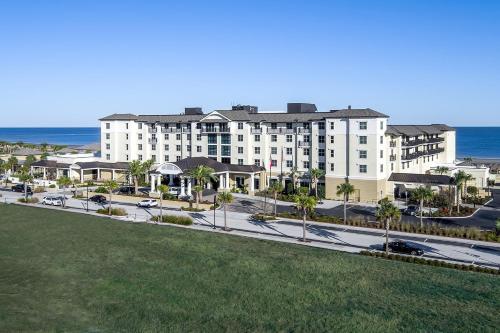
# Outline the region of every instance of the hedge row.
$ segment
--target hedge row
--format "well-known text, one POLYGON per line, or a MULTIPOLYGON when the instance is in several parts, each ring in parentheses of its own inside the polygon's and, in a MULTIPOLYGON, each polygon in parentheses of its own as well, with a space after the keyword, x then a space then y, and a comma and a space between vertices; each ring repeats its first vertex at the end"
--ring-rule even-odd
MULTIPOLYGON (((184 216, 168 215, 163 215, 162 218, 161 222, 174 224, 183 225, 191 225, 193 224, 193 220, 189 217, 184 216)), ((156 222, 160 221, 160 216, 153 216, 151 220, 156 222)))
MULTIPOLYGON (((111 211, 111 215, 118 216, 126 216, 127 214, 126 210, 122 208, 112 208, 111 211)), ((100 210, 99 208, 96 212, 100 214, 104 214, 108 215, 109 213, 109 208, 101 208, 100 210)))
POLYGON ((19 197, 18 202, 25 203, 38 203, 39 201, 39 199, 35 197, 28 197, 27 199, 23 197, 24 198, 20 198, 19 197))
POLYGON ((373 252, 364 250, 359 253, 363 255, 392 260, 396 260, 406 262, 415 263, 433 266, 450 268, 462 270, 466 271, 470 271, 486 273, 500 275, 500 270, 498 269, 489 268, 472 265, 453 263, 437 260, 426 259, 421 257, 408 256, 395 254, 391 253, 387 254, 384 252, 373 252))

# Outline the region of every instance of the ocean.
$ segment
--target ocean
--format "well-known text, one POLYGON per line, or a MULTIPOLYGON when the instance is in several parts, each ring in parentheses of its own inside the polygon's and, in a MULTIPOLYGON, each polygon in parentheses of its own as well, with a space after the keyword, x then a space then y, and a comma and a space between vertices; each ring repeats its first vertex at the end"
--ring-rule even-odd
MULTIPOLYGON (((0 141, 4 141, 15 142, 20 141, 28 143, 41 143, 45 142, 54 144, 75 145, 81 145, 100 142, 100 129, 96 127, 89 127, 81 128, 69 127, 67 128, 0 128, 0 141)), ((457 157, 462 158, 466 157, 489 158, 500 158, 500 127, 456 127, 457 133, 457 157)))

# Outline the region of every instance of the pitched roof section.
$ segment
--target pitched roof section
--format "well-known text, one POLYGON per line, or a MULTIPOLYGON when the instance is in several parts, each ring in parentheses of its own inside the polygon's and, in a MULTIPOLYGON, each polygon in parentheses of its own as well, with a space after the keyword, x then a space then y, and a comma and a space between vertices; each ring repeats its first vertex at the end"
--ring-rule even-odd
POLYGON ((137 120, 138 118, 138 116, 129 113, 125 114, 120 114, 116 113, 102 118, 98 120, 102 121, 111 120, 109 121, 116 120, 137 120))
POLYGON ((392 173, 389 178, 388 181, 398 182, 403 183, 412 183, 434 185, 448 185, 451 183, 451 179, 449 176, 443 175, 418 174, 410 173, 392 173))
POLYGON ((455 129, 446 125, 442 124, 433 124, 431 125, 388 125, 386 132, 386 134, 397 136, 405 135, 408 136, 415 136, 429 134, 441 134, 447 131, 455 131, 455 129))
POLYGON ((172 163, 177 166, 184 172, 195 168, 200 165, 204 165, 209 167, 215 170, 215 172, 228 172, 226 171, 235 172, 259 172, 265 169, 255 165, 241 165, 225 164, 209 158, 203 157, 192 157, 190 158, 186 158, 179 161, 172 163))
POLYGON ((207 115, 187 115, 181 114, 183 115, 138 115, 138 122, 153 123, 174 123, 189 122, 198 121, 207 115))
POLYGON ((351 109, 331 110, 330 112, 330 116, 325 116, 328 118, 389 118, 389 116, 369 108, 365 108, 367 109, 351 109))

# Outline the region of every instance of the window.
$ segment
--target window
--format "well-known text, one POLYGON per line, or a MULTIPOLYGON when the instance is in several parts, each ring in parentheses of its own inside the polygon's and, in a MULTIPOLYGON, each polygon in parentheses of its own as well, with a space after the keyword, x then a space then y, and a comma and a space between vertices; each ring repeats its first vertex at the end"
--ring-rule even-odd
POLYGON ((129 155, 127 153, 126 157, 126 161, 130 160, 129 159, 129 155))
POLYGON ((330 125, 330 129, 333 130, 334 130, 334 122, 331 122, 330 125))
POLYGON ((292 168, 293 166, 293 161, 291 160, 287 160, 286 163, 286 167, 288 168, 292 168))
POLYGON ((188 152, 191 152, 191 145, 187 145, 186 147, 188 152))
POLYGON ((260 142, 260 135, 254 135, 254 141, 256 142, 260 142))
POLYGON ((325 155, 325 149, 320 148, 318 151, 318 155, 321 157, 324 157, 325 155))
POLYGON ((254 128, 256 129, 260 129, 260 123, 254 123, 254 128))
POLYGON ((323 162, 318 162, 318 169, 323 170, 325 170, 325 163, 323 162))
POLYGON ((152 144, 151 146, 151 150, 155 151, 156 149, 156 144, 152 144))
POLYGON ((127 123, 125 123, 125 127, 128 131, 129 128, 129 124, 127 123))
POLYGON ((127 134, 129 133, 125 134, 126 138, 127 141, 129 138, 129 134, 127 134))
POLYGON ((153 162, 156 162, 156 155, 151 155, 151 158, 153 162))
POLYGON ((243 165, 243 159, 238 159, 238 165, 243 165))
POLYGON ((215 134, 209 134, 208 137, 208 143, 211 144, 216 144, 217 142, 217 135, 215 134))
POLYGON ((365 121, 361 122, 359 124, 359 129, 362 130, 366 130, 367 128, 367 122, 365 121))
POLYGON ((208 145, 208 155, 217 155, 217 146, 215 145, 208 145))
POLYGON ((383 150, 380 150, 380 158, 383 158, 384 153, 383 150))
POLYGON ((330 157, 333 157, 331 158, 335 157, 335 152, 332 148, 330 151, 330 157))
POLYGON ((254 153, 256 154, 260 154, 260 147, 254 147, 254 153))
POLYGON ((277 135, 271 135, 271 142, 277 142, 277 135))
POLYGON ((384 172, 384 168, 383 164, 380 164, 380 171, 381 173, 384 172))
POLYGON ((110 160, 110 154, 106 154, 106 159, 109 160, 110 160))
POLYGON ((201 153, 202 151, 202 146, 196 146, 196 149, 198 153, 201 153))
POLYGON ((110 129, 110 123, 106 123, 105 127, 106 125, 106 129, 110 129))
POLYGON ((293 129, 293 124, 291 123, 286 123, 286 128, 289 129, 293 129))
POLYGON ((167 143, 165 146, 164 144, 164 149, 165 151, 169 151, 169 146, 167 143))
POLYGON ((293 151, 293 149, 291 148, 286 148, 286 154, 288 155, 292 155, 293 151))
POLYGON ((304 142, 310 142, 310 136, 308 135, 304 135, 304 142))
POLYGON ((238 135, 238 142, 243 142, 243 135, 238 135))
POLYGON ((306 129, 310 129, 310 123, 308 122, 304 122, 303 124, 303 128, 306 129))
POLYGON ((277 127, 277 123, 271 123, 271 129, 276 129, 277 127))
POLYGON ((221 135, 221 144, 231 144, 231 136, 228 134, 225 134, 221 135))
POLYGON ((359 172, 362 173, 367 173, 367 165, 359 165, 359 172))
POLYGON ((181 124, 180 123, 176 123, 176 129, 181 129, 181 124))
POLYGON ((176 161, 180 161, 181 160, 181 156, 176 156, 176 161))
POLYGON ((144 125, 142 123, 138 123, 138 129, 142 129, 142 125, 144 125))
POLYGON ((360 150, 359 153, 359 158, 362 159, 366 159, 367 157, 367 151, 365 150, 360 150))
POLYGON ((202 128, 201 123, 196 123, 196 129, 201 129, 202 128))
POLYGON ((165 155, 164 160, 166 161, 164 162, 169 162, 169 155, 165 155))
POLYGON ((321 143, 325 143, 325 136, 321 135, 319 136, 318 137, 318 142, 321 143))
POLYGON ((318 126, 319 130, 324 130, 325 128, 325 123, 323 122, 318 122, 318 126))
POLYGON ((382 121, 380 121, 380 129, 383 130, 384 128, 384 122, 382 121))
POLYGON ((243 147, 239 147, 237 148, 238 150, 238 154, 243 154, 243 147))
POLYGON ((110 133, 106 133, 106 139, 109 140, 110 138, 110 133))
POLYGON ((125 146, 125 150, 129 150, 129 146, 127 143, 125 146))
POLYGON ((243 129, 244 124, 240 122, 238 124, 238 129, 241 130, 243 129))
POLYGON ((359 144, 367 144, 367 136, 359 136, 359 144))
POLYGON ((330 163, 330 171, 333 171, 331 172, 335 171, 334 163, 330 163))
POLYGON ((176 134, 176 140, 180 141, 181 139, 181 134, 176 134))
POLYGON ((169 140, 169 134, 164 134, 164 138, 165 140, 169 140))
POLYGON ((138 135, 138 140, 142 140, 142 135, 140 132, 138 135))
POLYGON ((181 145, 176 145, 176 151, 181 151, 181 145))
POLYGON ((221 146, 221 155, 224 156, 230 156, 231 154, 231 146, 227 145, 229 146, 221 146))
POLYGON ((271 154, 275 155, 276 153, 277 155, 277 147, 271 147, 271 154))
POLYGON ((142 150, 142 144, 138 144, 138 150, 142 150))
POLYGON ((256 166, 260 166, 260 159, 256 159, 255 158, 254 163, 256 166))
POLYGON ((293 139, 292 135, 286 135, 286 142, 292 142, 293 140, 293 139))
POLYGON ((110 145, 108 142, 106 145, 106 149, 109 150, 110 149, 110 145))
POLYGON ((191 140, 191 134, 187 134, 187 140, 191 140))
POLYGON ((384 137, 382 136, 380 136, 380 144, 383 144, 384 142, 384 137))
POLYGON ((138 160, 142 161, 143 159, 143 157, 140 153, 138 156, 138 160))
POLYGON ((394 163, 391 163, 391 171, 394 171, 394 163))
POLYGON ((309 169, 310 166, 309 161, 304 161, 303 164, 303 168, 305 169, 309 169))
POLYGON ((197 134, 196 137, 197 141, 201 141, 202 137, 202 135, 201 134, 197 134))
POLYGON ((334 136, 330 136, 330 143, 333 144, 334 144, 334 136))
POLYGON ((271 160, 271 166, 273 167, 277 167, 277 160, 271 160))
POLYGON ((310 149, 308 148, 303 148, 303 155, 305 156, 309 156, 310 154, 310 149))

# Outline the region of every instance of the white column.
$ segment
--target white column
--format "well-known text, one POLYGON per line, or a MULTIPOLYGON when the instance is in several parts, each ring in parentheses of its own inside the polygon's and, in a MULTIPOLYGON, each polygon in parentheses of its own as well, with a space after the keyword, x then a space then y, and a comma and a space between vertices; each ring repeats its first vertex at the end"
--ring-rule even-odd
POLYGON ((226 172, 225 177, 225 187, 226 189, 230 189, 230 183, 229 172, 226 172))
MULTIPOLYGON (((80 171, 80 182, 83 183, 84 181, 84 172, 82 168, 80 171)), ((45 172, 44 174, 44 179, 45 177, 45 172)))
POLYGON ((253 192, 255 191, 254 184, 254 180, 255 178, 253 172, 250 177, 250 191, 253 192))
POLYGON ((156 186, 155 186, 156 184, 155 180, 156 176, 155 174, 151 174, 150 177, 151 192, 156 192, 156 186))
POLYGON ((181 179, 181 189, 180 196, 182 197, 186 196, 185 189, 185 178, 183 177, 179 178, 181 179))
POLYGON ((45 166, 43 169, 43 179, 46 180, 47 178, 47 174, 45 166))
POLYGON ((189 196, 193 195, 192 194, 192 180, 193 179, 189 178, 187 180, 187 193, 185 193, 189 196))
POLYGON ((113 168, 112 171, 112 180, 116 180, 115 170, 113 168))
POLYGON ((161 185, 162 175, 157 175, 157 186, 160 186, 161 185))
POLYGON ((101 178, 101 170, 99 169, 97 169, 97 177, 99 181, 101 178))

